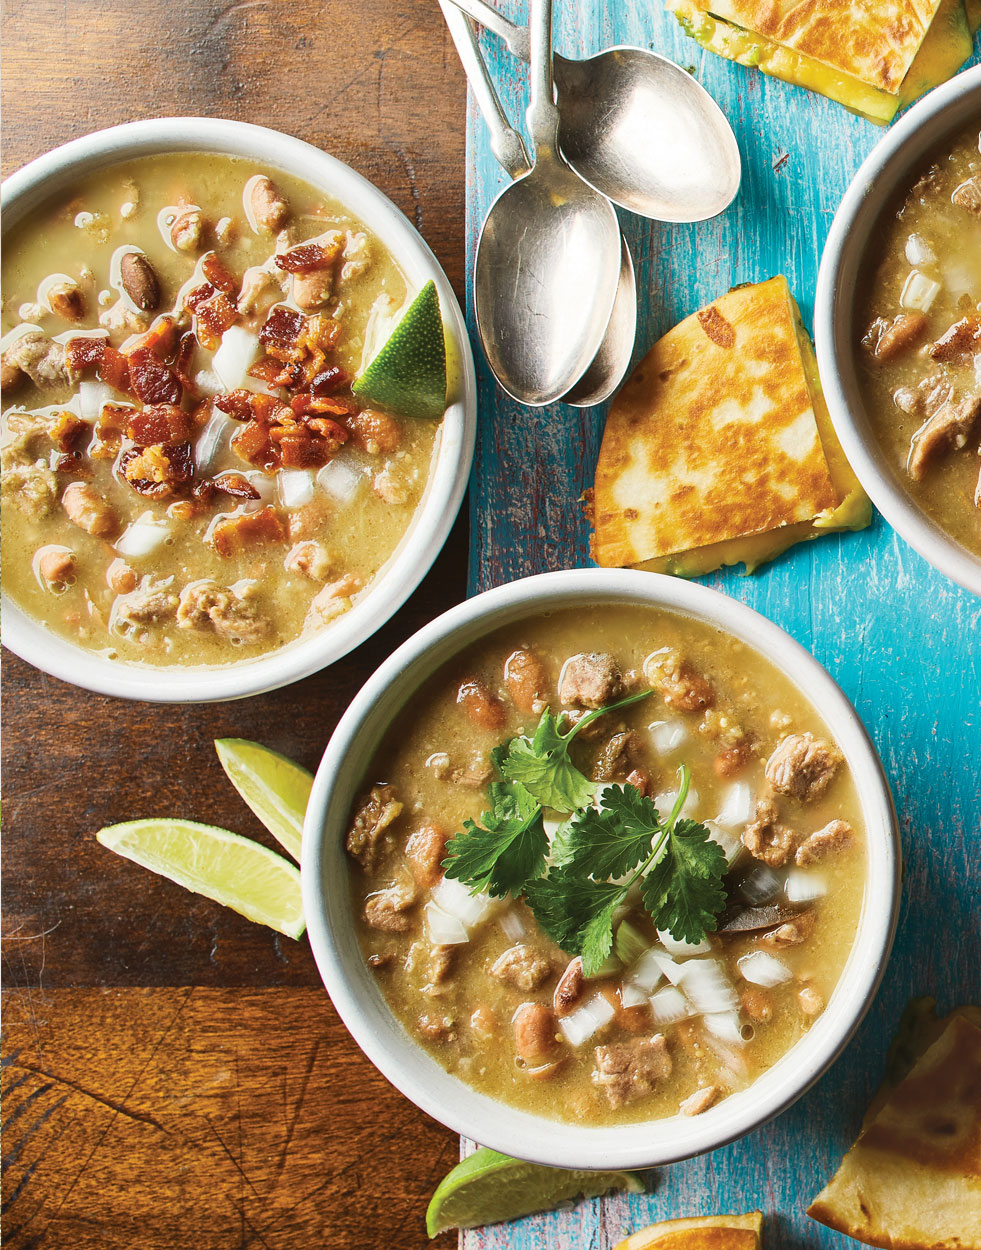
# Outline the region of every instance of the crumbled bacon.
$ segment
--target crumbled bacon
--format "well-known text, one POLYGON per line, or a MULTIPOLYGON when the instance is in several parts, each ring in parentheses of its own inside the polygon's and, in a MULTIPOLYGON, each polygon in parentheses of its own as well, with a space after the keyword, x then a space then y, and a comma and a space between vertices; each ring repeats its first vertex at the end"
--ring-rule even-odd
POLYGON ((127 358, 110 345, 107 338, 74 338, 69 340, 65 348, 65 357, 69 368, 73 373, 80 374, 94 368, 97 377, 107 385, 119 391, 129 391, 131 383, 127 358))
POLYGON ((287 252, 278 254, 274 258, 274 263, 281 270, 291 273, 305 273, 325 269, 334 263, 341 251, 340 244, 328 249, 321 244, 314 242, 291 248, 287 252))
POLYGON ((195 287, 184 296, 184 309, 192 313, 196 313, 199 305, 209 299, 216 293, 216 289, 209 281, 195 287))
POLYGON ((401 431, 398 421, 390 415, 367 409, 360 412, 351 413, 342 422, 351 434, 357 446, 370 454, 387 453, 398 449, 401 437, 401 431))
POLYGON ((233 497, 254 500, 260 499, 260 493, 243 474, 229 471, 219 474, 212 478, 198 482, 194 488, 193 493, 196 498, 203 499, 211 499, 216 493, 223 493, 233 497))
POLYGON ((139 445, 144 446, 182 442, 189 439, 194 429, 193 417, 174 404, 157 404, 148 406, 132 414, 126 425, 126 435, 139 445))
POLYGON ((198 336, 204 346, 204 339, 208 338, 208 346, 221 336, 238 318, 237 310, 227 294, 223 291, 217 291, 207 299, 199 302, 195 310, 198 322, 198 336), (206 335, 201 335, 202 328, 206 331, 206 335))
POLYGON ((133 412, 133 408, 117 405, 103 405, 94 427, 95 436, 88 453, 91 458, 102 459, 114 459, 120 448, 122 434, 126 424, 133 412))
POLYGON ((248 463, 270 472, 278 467, 280 458, 279 449, 270 439, 268 426, 257 421, 249 421, 233 439, 231 445, 237 455, 248 463))
POLYGON ((214 405, 227 415, 237 420, 244 421, 252 420, 253 414, 253 408, 252 404, 254 393, 243 388, 238 388, 214 397, 214 405))
POLYGON ((174 349, 176 338, 176 322, 173 316, 165 315, 158 318, 133 346, 133 350, 146 349, 152 351, 161 359, 165 359, 174 349))
POLYGON ((307 428, 327 439, 341 445, 348 440, 348 432, 343 426, 327 417, 315 417, 305 422, 307 428))
POLYGON ((133 391, 144 404, 180 404, 184 390, 180 382, 171 369, 160 361, 151 349, 137 348, 126 356, 133 391))
POLYGON ((49 436, 59 451, 66 454, 72 452, 75 444, 82 433, 88 429, 88 424, 67 409, 59 413, 49 432, 49 436))
POLYGON ((284 360, 297 359, 299 355, 297 344, 300 336, 306 328, 306 318, 300 313, 290 309, 286 305, 278 304, 271 309, 258 335, 260 342, 267 348, 268 354, 284 360))
POLYGON ((336 345, 339 339, 341 331, 340 325, 331 318, 322 313, 305 318, 306 323, 302 337, 302 344, 312 351, 317 350, 324 352, 332 350, 336 345))
POLYGON ((254 363, 248 371, 248 376, 273 384, 282 371, 283 367, 281 363, 273 358, 266 356, 254 363))
POLYGON ((104 349, 102 361, 97 368, 97 377, 107 385, 120 392, 129 392, 132 388, 132 382, 128 358, 107 343, 104 349))
POLYGON ((175 374, 183 386, 185 393, 195 397, 200 393, 190 373, 190 367, 196 343, 195 335, 191 331, 187 331, 180 337, 172 367, 175 374))
POLYGON ((247 547, 260 542, 286 542, 286 532, 275 510, 270 505, 259 510, 224 519, 215 526, 211 538, 212 545, 220 556, 230 557, 238 554, 247 547))
POLYGON ((76 478, 92 476, 92 470, 79 451, 74 451, 59 456, 53 466, 54 472, 71 475, 76 478))
POLYGON ((120 456, 119 467, 125 481, 139 493, 152 498, 162 499, 167 498, 174 493, 174 487, 191 480, 194 473, 193 449, 189 441, 179 443, 130 448, 120 456))
POLYGON ((293 396, 290 402, 292 411, 299 416, 307 414, 322 414, 327 413, 340 416, 355 415, 358 411, 355 401, 339 397, 319 396, 308 393, 302 393, 293 396))
POLYGON ((201 269, 204 275, 213 286, 229 295, 238 291, 239 283, 216 253, 211 252, 204 256, 201 262, 201 269))
POLYGON ((318 397, 332 394, 343 387, 347 386, 350 380, 348 373, 342 367, 331 365, 320 371, 310 380, 310 392, 318 397))

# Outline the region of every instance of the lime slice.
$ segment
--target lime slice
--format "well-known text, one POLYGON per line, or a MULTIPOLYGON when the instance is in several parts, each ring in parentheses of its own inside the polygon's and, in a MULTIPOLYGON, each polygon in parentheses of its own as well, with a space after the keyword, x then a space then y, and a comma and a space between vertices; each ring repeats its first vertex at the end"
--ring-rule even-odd
POLYGON ((384 345, 352 386, 353 393, 366 401, 411 418, 436 419, 442 416, 446 406, 446 347, 438 296, 434 283, 429 280, 418 294, 384 345))
POLYGON ((103 846, 187 888, 235 910, 247 918, 298 940, 304 931, 299 870, 281 856, 255 842, 220 828, 186 820, 161 818, 136 820, 103 828, 95 835, 103 846))
POLYGON ((522 1161, 484 1147, 479 1149, 452 1169, 436 1189, 427 1211, 427 1230, 430 1238, 453 1227, 468 1228, 512 1219, 553 1208, 559 1203, 581 1196, 592 1198, 615 1188, 643 1193, 644 1186, 638 1173, 623 1171, 600 1172, 557 1169, 522 1161))
POLYGON ((286 757, 258 743, 243 739, 215 740, 215 747, 220 761, 233 786, 254 814, 296 861, 300 860, 302 825, 314 777, 309 771, 286 757))

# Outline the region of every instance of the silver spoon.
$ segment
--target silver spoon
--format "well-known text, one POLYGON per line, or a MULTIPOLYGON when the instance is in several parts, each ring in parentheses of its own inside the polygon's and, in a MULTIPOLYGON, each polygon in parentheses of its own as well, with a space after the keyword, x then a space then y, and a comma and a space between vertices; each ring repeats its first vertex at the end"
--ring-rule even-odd
POLYGON ((530 101, 526 116, 535 151, 535 166, 504 189, 491 206, 478 240, 474 272, 474 295, 477 326, 486 357, 502 388, 519 402, 542 407, 560 398, 580 379, 597 354, 610 320, 620 276, 621 238, 617 217, 608 199, 583 182, 560 157, 557 146, 558 113, 555 105, 551 66, 552 0, 532 0, 530 26, 531 44, 530 101))
MULTIPOLYGON (((572 406, 588 407, 604 402, 620 384, 629 365, 636 334, 637 308, 635 274, 628 246, 621 234, 621 259, 619 280, 610 321, 596 356, 578 382, 560 398, 572 406)), ((492 150, 503 168, 515 179, 529 172, 530 164, 522 138, 508 123, 470 22, 450 0, 440 0, 440 5, 478 105, 489 130, 492 150)))
MULTIPOLYGON (((730 124, 712 97, 691 75, 667 59, 645 49, 615 46, 583 61, 554 56, 554 76, 561 119, 558 139, 562 154, 579 175, 614 202, 642 216, 669 222, 693 222, 713 217, 725 209, 737 193, 741 176, 740 154, 730 124)), ((484 0, 453 0, 461 9, 501 38, 514 55, 529 60, 530 32, 513 24, 484 0)))

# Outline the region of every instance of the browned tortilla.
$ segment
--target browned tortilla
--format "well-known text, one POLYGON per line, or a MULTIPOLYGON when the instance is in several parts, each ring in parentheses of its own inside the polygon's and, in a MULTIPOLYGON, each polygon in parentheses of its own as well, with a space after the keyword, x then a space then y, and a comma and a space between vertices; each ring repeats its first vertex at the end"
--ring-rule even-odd
POLYGON ((945 1030, 888 1096, 843 1161, 837 1173, 807 1211, 814 1218, 868 1245, 896 1250, 981 1250, 981 1030, 961 1014, 954 1014, 945 1030))
POLYGON ((783 276, 732 291, 671 329, 649 352, 611 405, 596 471, 594 557, 603 566, 624 566, 802 522, 838 505, 843 497, 833 483, 818 430, 797 337, 795 307, 783 276))
POLYGON ((697 7, 740 27, 747 29, 890 94, 898 93, 942 0, 696 0, 697 7))

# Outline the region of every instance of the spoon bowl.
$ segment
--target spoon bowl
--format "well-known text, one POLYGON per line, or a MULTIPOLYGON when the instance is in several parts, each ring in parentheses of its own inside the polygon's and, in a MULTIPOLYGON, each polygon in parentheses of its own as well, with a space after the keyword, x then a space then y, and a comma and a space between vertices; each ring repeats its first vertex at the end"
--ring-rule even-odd
POLYGON ((667 59, 649 51, 630 47, 614 47, 584 61, 555 57, 554 68, 560 114, 559 145, 563 155, 584 180, 618 204, 638 214, 666 222, 694 222, 714 217, 724 210, 737 194, 741 177, 741 160, 733 131, 715 100, 691 75, 667 59))
POLYGON ((612 313, 602 342, 594 359, 578 382, 562 396, 562 402, 577 407, 589 407, 605 402, 620 385, 628 369, 636 338, 637 318, 637 296, 635 275, 631 255, 626 241, 621 234, 621 271, 612 313))

